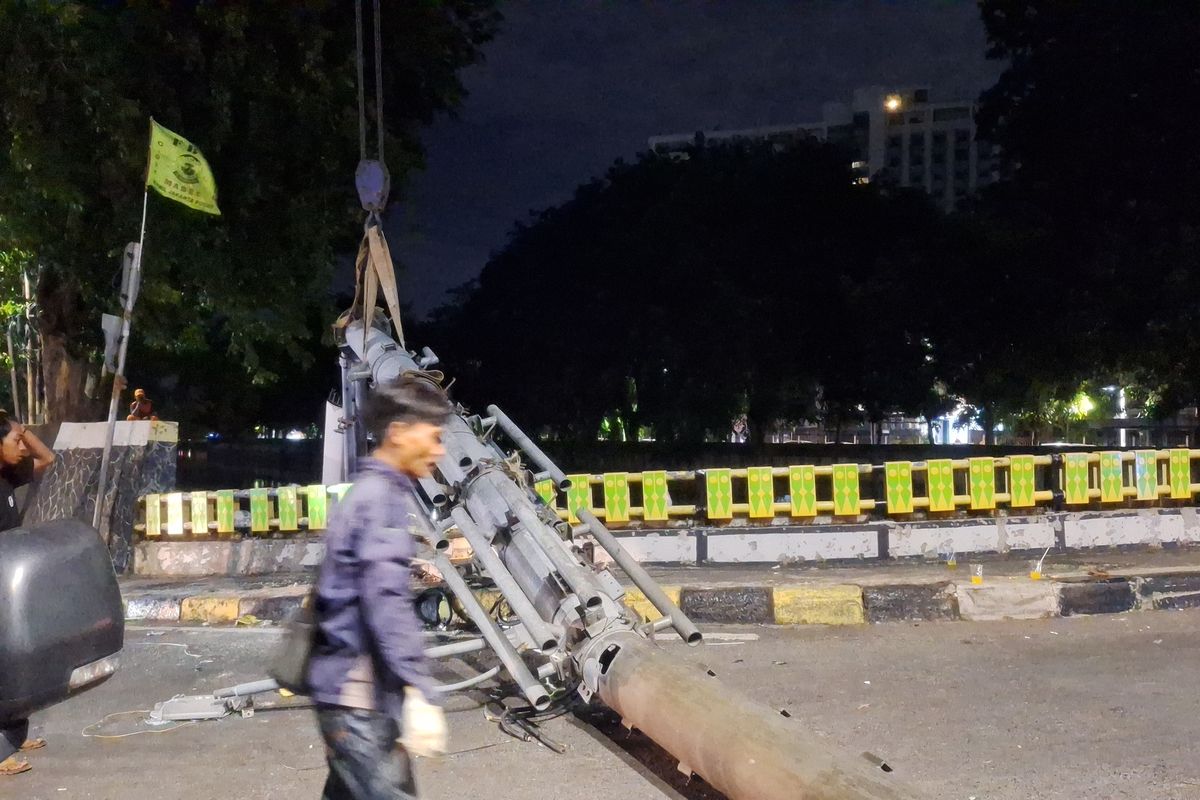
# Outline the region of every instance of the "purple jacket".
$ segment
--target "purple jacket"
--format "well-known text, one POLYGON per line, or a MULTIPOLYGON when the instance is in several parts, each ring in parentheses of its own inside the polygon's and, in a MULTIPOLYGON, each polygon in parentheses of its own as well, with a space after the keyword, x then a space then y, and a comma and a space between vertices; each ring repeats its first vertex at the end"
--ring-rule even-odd
POLYGON ((405 685, 420 689, 430 702, 435 702, 423 649, 422 629, 414 609, 410 584, 412 560, 416 552, 415 536, 426 524, 415 498, 411 479, 376 459, 364 459, 354 485, 333 511, 325 538, 326 552, 317 587, 316 616, 318 631, 309 669, 310 696, 318 703, 378 710, 399 717, 405 685))

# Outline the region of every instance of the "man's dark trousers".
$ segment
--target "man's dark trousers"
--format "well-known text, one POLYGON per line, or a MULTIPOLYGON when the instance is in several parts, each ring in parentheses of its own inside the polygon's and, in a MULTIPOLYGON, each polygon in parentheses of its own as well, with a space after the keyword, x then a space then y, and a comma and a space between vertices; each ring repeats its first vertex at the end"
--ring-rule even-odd
POLYGON ((19 752, 21 745, 27 740, 29 725, 28 719, 16 722, 4 723, 0 726, 0 762, 19 752))
POLYGON ((416 788, 410 755, 396 741, 399 735, 398 723, 389 716, 373 711, 319 704, 316 711, 319 728, 326 745, 329 773, 321 800, 417 800, 416 788))

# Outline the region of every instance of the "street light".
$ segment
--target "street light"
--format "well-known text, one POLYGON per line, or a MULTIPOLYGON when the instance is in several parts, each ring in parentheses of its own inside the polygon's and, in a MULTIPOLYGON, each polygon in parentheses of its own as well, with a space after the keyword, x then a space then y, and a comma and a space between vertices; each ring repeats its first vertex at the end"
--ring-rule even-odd
POLYGON ((1085 392, 1080 391, 1073 400, 1068 409, 1073 415, 1081 418, 1085 416, 1095 409, 1095 403, 1085 392))
POLYGON ((898 94, 891 94, 886 97, 884 104, 886 110, 892 112, 900 110, 902 105, 902 97, 898 94))
MULTIPOLYGON (((1104 392, 1115 395, 1117 407, 1116 419, 1126 419, 1128 416, 1126 406, 1126 393, 1123 387, 1116 385, 1102 387, 1104 392)), ((1127 446, 1127 429, 1123 427, 1118 429, 1118 445, 1123 448, 1127 446)))

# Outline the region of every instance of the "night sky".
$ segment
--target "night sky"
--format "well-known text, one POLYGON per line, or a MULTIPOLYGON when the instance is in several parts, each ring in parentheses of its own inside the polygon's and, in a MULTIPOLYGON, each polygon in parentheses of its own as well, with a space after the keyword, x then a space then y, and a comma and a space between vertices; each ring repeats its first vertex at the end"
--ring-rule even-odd
POLYGON ((504 3, 505 21, 498 36, 485 50, 486 62, 462 73, 470 94, 456 119, 443 119, 426 131, 427 170, 416 177, 389 221, 390 239, 401 270, 402 297, 420 314, 445 301, 444 291, 476 276, 492 252, 502 248, 515 221, 567 199, 577 185, 599 174, 618 157, 633 158, 651 135, 820 120, 823 101, 849 101, 856 86, 930 85, 933 101, 972 98, 993 82, 1001 66, 986 60, 984 32, 975 3, 911 0, 907 2, 742 0, 719 2, 581 2, 542 0, 504 3))

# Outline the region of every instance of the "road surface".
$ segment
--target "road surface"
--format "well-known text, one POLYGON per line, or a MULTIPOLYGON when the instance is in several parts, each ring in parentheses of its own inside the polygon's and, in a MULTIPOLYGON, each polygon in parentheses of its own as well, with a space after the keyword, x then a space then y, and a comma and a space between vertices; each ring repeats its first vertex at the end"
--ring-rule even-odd
MULTIPOLYGON (((839 747, 879 754, 932 800, 1029 800, 1033 798, 1129 798, 1139 800, 1200 800, 1200 749, 1195 744, 1200 710, 1200 609, 1023 622, 892 625, 834 628, 709 627, 710 643, 692 650, 666 638, 662 646, 715 670, 723 680, 794 716, 839 747)), ((258 677, 279 633, 274 629, 130 628, 122 671, 106 685, 35 717, 34 728, 51 746, 32 754, 33 772, 0 780, 0 798, 125 800, 238 798, 244 800, 318 798, 324 777, 323 751, 307 709, 261 710, 254 716, 151 729, 137 712, 173 695, 200 693, 258 677)), ((450 701, 453 756, 418 766, 424 797, 523 800, 531 798, 710 798, 716 795, 697 781, 685 782, 663 755, 610 719, 567 714, 544 725, 545 732, 568 747, 565 756, 503 735, 472 699, 463 697, 450 701)))

